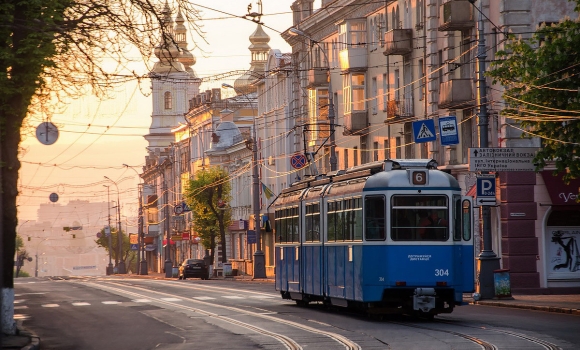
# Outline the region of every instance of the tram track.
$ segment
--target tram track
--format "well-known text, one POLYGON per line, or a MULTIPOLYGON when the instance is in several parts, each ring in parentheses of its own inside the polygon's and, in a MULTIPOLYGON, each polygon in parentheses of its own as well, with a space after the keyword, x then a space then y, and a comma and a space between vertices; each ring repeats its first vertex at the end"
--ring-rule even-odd
POLYGON ((111 291, 121 295, 128 295, 135 298, 149 299, 153 302, 181 309, 199 313, 255 332, 261 334, 268 336, 280 342, 286 348, 292 350, 302 349, 302 346, 288 336, 278 333, 240 321, 208 311, 196 307, 188 306, 174 302, 161 299, 161 297, 153 298, 151 294, 161 295, 165 297, 170 297, 183 299, 193 303, 210 307, 223 309, 231 311, 247 316, 255 317, 282 324, 311 333, 327 337, 341 345, 348 350, 360 350, 361 348, 358 344, 344 336, 331 332, 322 330, 292 321, 286 320, 266 314, 246 310, 236 307, 217 304, 190 298, 184 298, 180 295, 153 290, 146 288, 133 285, 114 282, 107 282, 98 284, 91 282, 85 282, 85 284, 93 288, 111 291), (119 287, 130 288, 140 292, 130 291, 119 287))
MULTIPOLYGON (((498 349, 498 347, 491 343, 473 336, 459 332, 443 330, 416 325, 411 325, 404 323, 389 322, 405 326, 413 327, 417 328, 422 327, 423 329, 445 333, 460 337, 480 345, 483 349, 487 350, 498 349)), ((561 347, 546 341, 523 334, 510 331, 506 331, 495 329, 490 329, 486 328, 486 330, 497 332, 522 339, 542 347, 547 350, 561 350, 561 347)), ((205 286, 185 286, 185 288, 196 290, 228 291, 232 291, 233 289, 221 287, 209 286, 203 285, 205 286)), ((259 295, 271 295, 271 293, 267 293, 252 291, 246 291, 249 293, 259 295)), ((456 326, 467 327, 478 329, 483 329, 480 327, 472 327, 464 325, 452 324, 456 326)), ((434 322, 441 323, 451 324, 453 323, 437 320, 434 322)))
POLYGON ((488 331, 493 332, 505 334, 511 336, 525 340, 540 346, 547 350, 563 350, 560 346, 541 339, 520 333, 515 332, 511 331, 497 329, 486 327, 471 326, 462 324, 458 324, 441 320, 437 320, 438 323, 447 324, 453 324, 451 325, 462 327, 488 331))

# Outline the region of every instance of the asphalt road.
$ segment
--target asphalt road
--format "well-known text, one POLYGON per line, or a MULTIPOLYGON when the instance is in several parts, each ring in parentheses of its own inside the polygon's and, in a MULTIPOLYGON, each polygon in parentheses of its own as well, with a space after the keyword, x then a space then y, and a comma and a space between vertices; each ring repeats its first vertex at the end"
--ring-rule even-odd
POLYGON ((452 314, 439 316, 434 321, 420 320, 408 317, 390 317, 380 320, 357 314, 346 313, 341 310, 329 310, 319 306, 301 307, 280 298, 272 283, 190 279, 183 281, 136 279, 109 276, 58 280, 39 278, 20 279, 15 286, 16 296, 15 313, 24 319, 23 325, 40 336, 42 349, 228 349, 236 350, 257 349, 468 349, 536 349, 576 349, 580 347, 580 316, 472 305, 458 307, 452 314))

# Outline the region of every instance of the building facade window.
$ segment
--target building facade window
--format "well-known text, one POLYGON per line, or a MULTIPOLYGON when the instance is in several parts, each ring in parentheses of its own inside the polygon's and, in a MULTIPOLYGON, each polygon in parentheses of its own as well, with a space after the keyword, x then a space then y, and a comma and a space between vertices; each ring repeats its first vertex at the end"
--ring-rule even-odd
POLYGON ((353 166, 358 166, 358 147, 355 146, 353 149, 353 166))
POLYGON ((164 94, 164 108, 167 109, 171 109, 172 107, 172 96, 171 92, 167 91, 164 94))
POLYGON ((365 101, 366 97, 365 90, 365 73, 351 73, 343 76, 343 91, 344 113, 350 113, 356 111, 365 111, 365 101))
POLYGON ((312 136, 311 140, 322 139, 326 138, 330 136, 330 127, 328 117, 329 100, 328 99, 328 88, 309 89, 309 106, 308 110, 309 114, 310 125, 309 129, 312 130, 312 136))

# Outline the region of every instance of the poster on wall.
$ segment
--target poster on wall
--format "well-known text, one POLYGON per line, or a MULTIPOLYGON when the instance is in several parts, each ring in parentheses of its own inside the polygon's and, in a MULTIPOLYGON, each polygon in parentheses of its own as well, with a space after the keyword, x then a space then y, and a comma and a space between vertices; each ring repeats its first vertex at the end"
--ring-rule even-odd
POLYGON ((548 278, 553 279, 557 279, 580 278, 580 253, 578 249, 580 245, 580 227, 549 227, 546 237, 547 269, 548 278))

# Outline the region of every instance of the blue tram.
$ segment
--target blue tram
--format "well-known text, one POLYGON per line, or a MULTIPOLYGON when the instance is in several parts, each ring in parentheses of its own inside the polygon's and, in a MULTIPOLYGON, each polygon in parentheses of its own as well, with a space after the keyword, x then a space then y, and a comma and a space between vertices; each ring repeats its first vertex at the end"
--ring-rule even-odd
POLYGON ((385 160, 294 183, 282 192, 273 205, 275 213, 275 260, 276 288, 285 299, 291 299, 302 305, 312 302, 364 310, 369 313, 404 313, 421 314, 431 317, 440 313, 451 313, 454 307, 462 304, 462 294, 474 290, 473 216, 471 198, 462 196, 458 181, 447 173, 436 169, 438 164, 433 160, 385 160))

